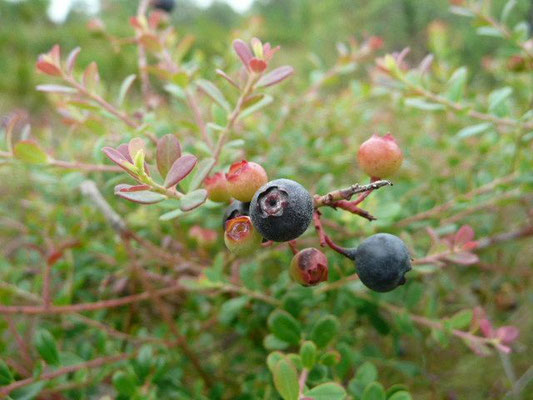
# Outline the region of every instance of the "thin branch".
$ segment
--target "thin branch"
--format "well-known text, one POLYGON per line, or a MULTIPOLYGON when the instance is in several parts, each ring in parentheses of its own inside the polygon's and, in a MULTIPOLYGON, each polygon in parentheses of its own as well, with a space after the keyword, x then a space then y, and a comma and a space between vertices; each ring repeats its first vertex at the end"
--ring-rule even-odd
POLYGON ((213 149, 214 144, 211 138, 208 134, 207 127, 203 117, 199 106, 193 93, 188 89, 186 89, 185 92, 187 102, 193 114, 196 123, 200 130, 203 139, 207 146, 211 149, 213 149))
POLYGON ((314 205, 316 209, 323 206, 332 206, 336 202, 342 200, 350 200, 355 194, 362 193, 375 190, 385 186, 392 186, 391 182, 387 180, 379 180, 366 185, 355 184, 351 186, 346 188, 333 191, 322 196, 318 195, 314 195, 314 205))
POLYGON ((299 377, 298 383, 299 385, 299 394, 298 399, 302 398, 304 392, 307 379, 309 374, 309 370, 307 368, 303 368, 299 377))

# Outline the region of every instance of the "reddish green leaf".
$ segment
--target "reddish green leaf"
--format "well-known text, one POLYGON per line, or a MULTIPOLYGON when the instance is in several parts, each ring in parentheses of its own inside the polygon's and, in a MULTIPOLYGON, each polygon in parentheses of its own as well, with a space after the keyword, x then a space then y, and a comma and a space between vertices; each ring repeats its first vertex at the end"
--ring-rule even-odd
POLYGON ((274 85, 284 80, 294 73, 294 68, 290 66, 282 66, 273 70, 262 77, 258 82, 256 86, 259 87, 266 87, 274 85))
POLYGON ((146 190, 141 190, 139 191, 135 191, 131 192, 125 191, 119 191, 114 194, 120 197, 126 199, 130 201, 142 204, 154 204, 162 201, 166 199, 164 195, 146 190))
POLYGON ((197 158, 192 155, 184 155, 177 159, 172 165, 165 179, 164 186, 168 188, 175 185, 185 178, 193 169, 197 163, 197 158))
POLYGON ((203 79, 196 80, 196 85, 207 95, 214 101, 217 103, 228 112, 231 110, 230 105, 220 90, 211 82, 207 80, 203 79))
POLYGON ((39 91, 51 93, 58 93, 69 94, 76 93, 76 90, 70 87, 61 85, 51 84, 42 84, 44 85, 39 85, 35 88, 39 91))
POLYGON ((158 170, 162 177, 165 177, 175 161, 181 156, 181 147, 179 141, 174 134, 167 134, 159 139, 157 143, 157 149, 156 154, 157 166, 158 170))

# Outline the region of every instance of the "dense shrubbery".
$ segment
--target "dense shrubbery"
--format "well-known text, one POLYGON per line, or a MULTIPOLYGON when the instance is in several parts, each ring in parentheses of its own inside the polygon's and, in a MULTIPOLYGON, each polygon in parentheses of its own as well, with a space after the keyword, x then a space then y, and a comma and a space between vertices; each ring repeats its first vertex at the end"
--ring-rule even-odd
MULTIPOLYGON (((456 18, 469 18, 476 33, 497 42, 497 50, 485 57, 477 75, 471 76, 450 42, 450 29, 444 22, 432 22, 428 29, 429 56, 410 55, 409 49, 386 55, 383 38, 369 35, 337 44, 337 61, 308 63, 300 53, 292 54, 252 37, 257 26, 252 22, 225 52, 210 57, 195 48, 192 37, 171 28, 169 16, 141 2, 136 16, 130 17, 130 37, 115 36, 99 19, 90 22, 92 52, 119 51, 139 65, 121 68, 121 83, 101 79, 98 66, 83 49, 56 45, 35 62, 43 83, 36 88, 46 95, 57 114, 36 120, 20 110, 5 116, 0 152, 1 208, 0 309, 0 394, 17 399, 62 397, 67 398, 204 399, 326 399, 525 398, 531 389, 531 320, 527 300, 531 296, 533 124, 533 46, 519 4, 511 0, 499 11, 476 2, 455 1, 451 9, 456 18), (295 69, 279 60, 296 62, 295 69)), ((281 8, 258 5, 265 15, 281 8)))

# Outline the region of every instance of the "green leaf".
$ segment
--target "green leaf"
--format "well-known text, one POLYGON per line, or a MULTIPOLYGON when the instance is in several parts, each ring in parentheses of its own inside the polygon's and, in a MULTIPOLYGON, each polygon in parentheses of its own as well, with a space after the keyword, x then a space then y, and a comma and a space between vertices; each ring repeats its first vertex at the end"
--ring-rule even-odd
POLYGON ((112 381, 115 388, 121 395, 132 397, 135 394, 136 390, 137 383, 134 377, 122 371, 117 371, 113 376, 112 381))
POLYGON ((23 140, 16 143, 13 150, 14 156, 18 159, 31 164, 46 164, 48 161, 48 155, 39 147, 37 143, 31 140, 23 140))
POLYGON ((348 390, 354 395, 358 397, 362 396, 364 391, 368 385, 377 380, 378 374, 376 367, 370 362, 365 362, 358 368, 354 377, 349 383, 348 390))
POLYGON ((510 14, 514 8, 517 4, 517 0, 508 0, 502 10, 500 19, 502 24, 506 24, 506 22, 510 14))
POLYGON ((341 359, 341 354, 337 351, 329 351, 325 353, 320 357, 319 362, 320 363, 327 366, 331 366, 335 365, 339 363, 341 359))
POLYGON ((289 361, 283 358, 278 361, 274 369, 273 376, 274 384, 277 390, 281 396, 284 400, 298 400, 299 392, 299 387, 298 378, 296 370, 289 361))
POLYGON ((37 332, 35 339, 35 346, 42 358, 49 364, 55 366, 59 364, 59 355, 55 339, 50 332, 44 329, 42 329, 37 332))
POLYGON ((486 123, 482 123, 466 127, 457 132, 456 137, 460 139, 462 139, 478 135, 478 134, 482 133, 487 130, 493 125, 487 121, 486 123))
POLYGON ((399 391, 395 393, 387 400, 412 400, 412 398, 410 394, 408 392, 404 391, 399 391))
POLYGON ((363 393, 362 400, 384 400, 386 399, 386 395, 385 391, 383 387, 380 383, 376 382, 373 382, 366 387, 363 393))
POLYGON ((271 331, 275 336, 284 341, 291 344, 296 344, 300 341, 301 333, 301 329, 300 325, 296 319, 286 311, 278 310, 274 310, 270 315, 268 319, 268 325, 271 331))
POLYGON ((166 221, 171 220, 180 216, 184 214, 184 213, 180 208, 173 210, 163 214, 158 218, 162 221, 166 221))
POLYGON ((0 360, 0 385, 6 385, 12 382, 13 380, 13 376, 9 368, 3 360, 0 360))
POLYGON ((467 78, 467 70, 465 67, 461 67, 454 71, 454 72, 447 83, 447 89, 445 92, 445 97, 454 102, 459 102, 463 99, 465 86, 467 78))
POLYGON ((40 381, 14 391, 11 394, 11 399, 16 400, 33 400, 41 393, 42 389, 46 386, 47 382, 45 381, 40 381))
POLYGON ((338 332, 339 328, 339 323, 336 317, 332 315, 327 315, 322 317, 316 322, 311 331, 310 338, 319 348, 323 348, 335 337, 338 332))
POLYGON ((261 100, 252 104, 241 112, 238 119, 242 119, 247 117, 253 113, 258 111, 264 107, 268 105, 273 101, 273 97, 269 95, 265 95, 261 100))
POLYGON ((290 344, 280 339, 274 335, 273 334, 269 334, 264 337, 263 341, 263 345, 266 349, 270 351, 279 350, 283 350, 287 349, 290 345, 290 344))
POLYGON ((248 297, 242 296, 228 300, 222 304, 219 311, 218 316, 219 321, 223 324, 227 325, 231 323, 241 310, 245 307, 248 302, 248 297))
POLYGON ((481 26, 483 27, 478 27, 476 31, 479 35, 486 36, 502 38, 503 36, 502 32, 496 28, 491 26, 481 26))
POLYGON ((207 190, 203 189, 198 189, 188 193, 180 199, 180 209, 183 211, 190 211, 202 205, 206 201, 207 197, 207 190))
POLYGON ((450 8, 450 12, 457 15, 468 17, 473 17, 475 14, 473 12, 466 8, 457 6, 451 6, 450 8))
POLYGON ((510 113, 510 109, 507 100, 514 90, 510 87, 502 87, 504 88, 497 89, 491 92, 489 96, 489 112, 499 117, 504 117, 510 113))
POLYGON ((450 318, 448 322, 449 322, 451 329, 462 329, 467 328, 470 326, 473 316, 473 312, 474 311, 466 309, 468 310, 462 310, 458 312, 451 317, 450 318))
POLYGON ((209 81, 204 79, 198 79, 195 84, 207 95, 214 101, 217 103, 228 112, 232 111, 230 105, 225 98, 221 91, 216 87, 216 85, 209 81))
POLYGON ((316 346, 313 342, 309 341, 305 341, 302 345, 300 349, 300 355, 303 367, 307 369, 312 369, 315 363, 316 359, 316 346))
POLYGON ((193 175, 189 185, 189 191, 192 191, 198 188, 203 182, 216 162, 216 160, 212 157, 201 160, 197 166, 194 175, 193 175))
POLYGON ((117 101, 117 105, 120 106, 123 104, 125 98, 127 93, 135 79, 136 79, 136 75, 134 74, 130 74, 132 75, 127 76, 123 81, 120 88, 118 97, 117 101))
POLYGON ((441 104, 435 103, 425 102, 427 101, 417 98, 409 98, 405 100, 405 104, 410 107, 416 108, 422 110, 429 111, 433 111, 444 110, 445 106, 441 104))
POLYGON ((133 202, 141 204, 154 204, 163 201, 168 197, 159 193, 153 192, 146 190, 141 191, 125 192, 120 191, 116 191, 115 194, 120 197, 133 202))
POLYGON ((273 373, 276 366, 279 361, 284 357, 283 353, 282 353, 278 351, 274 351, 267 356, 267 365, 270 371, 273 373))
POLYGON ((305 392, 304 396, 312 398, 314 400, 342 400, 346 398, 346 392, 344 388, 340 385, 332 382, 327 382, 329 383, 324 383, 317 386, 312 389, 305 392))

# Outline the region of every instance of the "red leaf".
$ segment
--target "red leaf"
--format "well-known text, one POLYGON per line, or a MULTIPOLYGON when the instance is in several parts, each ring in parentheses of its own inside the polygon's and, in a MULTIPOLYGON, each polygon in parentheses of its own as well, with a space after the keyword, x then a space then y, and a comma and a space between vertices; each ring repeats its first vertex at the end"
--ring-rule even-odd
POLYGON ((142 191, 150 189, 150 186, 145 184, 135 185, 121 184, 119 184, 115 186, 114 191, 116 195, 119 192, 127 193, 130 192, 135 192, 142 191))
POLYGON ((501 340, 504 343, 508 344, 516 340, 519 335, 519 331, 517 327, 513 326, 502 326, 496 330, 496 334, 495 336, 501 340))
POLYGON ((256 58, 252 58, 249 63, 249 66, 251 70, 257 73, 262 73, 267 67, 267 63, 263 60, 258 59, 256 58))
POLYGON ((273 70, 264 76, 258 81, 257 86, 260 87, 266 87, 274 85, 282 81, 287 78, 294 73, 294 68, 290 66, 283 66, 273 70))
POLYGON ((118 196, 128 200, 134 202, 142 204, 153 204, 157 203, 166 199, 164 195, 146 190, 141 190, 143 191, 127 192, 119 191, 115 193, 118 196))
POLYGON ((131 163, 133 163, 133 160, 129 152, 129 145, 127 144, 122 144, 118 146, 116 150, 125 158, 131 163))
POLYGON ((249 69, 249 65, 250 61, 253 57, 253 55, 250 49, 247 44, 243 41, 239 39, 237 39, 233 41, 233 47, 235 51, 239 57, 246 68, 249 69))
POLYGON ((164 186, 168 188, 175 185, 185 178, 193 169, 197 163, 197 158, 192 155, 184 155, 177 159, 172 165, 165 179, 164 186))
POLYGON ((470 265, 479 262, 479 259, 477 255, 473 253, 465 251, 461 251, 447 256, 446 259, 451 262, 463 265, 470 265))
POLYGON ((179 141, 174 134, 167 134, 159 139, 157 143, 156 157, 157 165, 158 170, 162 177, 166 176, 172 165, 181 155, 181 147, 179 141))
POLYGON ((463 225, 456 233, 454 237, 454 242, 455 246, 460 247, 464 246, 464 244, 473 240, 474 238, 475 233, 471 226, 467 225, 463 225))

